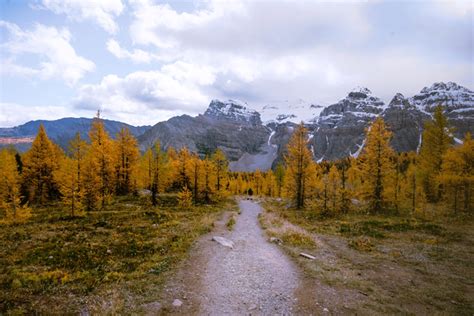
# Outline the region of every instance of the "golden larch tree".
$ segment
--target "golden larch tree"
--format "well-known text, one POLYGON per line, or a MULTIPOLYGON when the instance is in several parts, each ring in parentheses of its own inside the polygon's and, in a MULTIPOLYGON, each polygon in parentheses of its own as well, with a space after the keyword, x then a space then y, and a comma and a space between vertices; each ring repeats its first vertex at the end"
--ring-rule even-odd
POLYGON ((210 203, 213 198, 215 191, 214 187, 215 189, 216 178, 214 165, 210 158, 206 157, 202 162, 203 178, 202 192, 202 196, 205 202, 206 203, 210 203))
POLYGON ((340 192, 341 194, 341 177, 339 171, 334 164, 329 170, 327 177, 328 186, 328 190, 329 212, 334 215, 340 211, 341 203, 340 192))
POLYGON ((462 145, 448 149, 443 158, 442 168, 437 180, 444 185, 446 198, 448 201, 452 201, 452 204, 454 212, 458 212, 461 208, 466 212, 472 212, 473 208, 471 197, 474 189, 474 142, 472 139, 470 134, 468 133, 465 138, 462 145))
POLYGON ((393 172, 393 163, 392 159, 394 152, 389 143, 391 138, 392 133, 387 129, 382 118, 378 117, 367 130, 366 135, 366 141, 363 152, 361 156, 361 175, 364 182, 362 190, 363 196, 369 203, 369 210, 373 213, 379 212, 383 210, 385 206, 386 197, 389 178, 393 172))
POLYGON ((82 199, 82 192, 80 184, 80 173, 78 173, 78 166, 77 162, 72 158, 66 157, 61 160, 60 166, 55 175, 57 177, 62 200, 64 204, 68 207, 70 211, 70 215, 73 217, 81 211, 82 207, 81 203, 82 199))
POLYGON ((446 152, 453 142, 452 131, 449 127, 447 119, 443 113, 443 110, 441 106, 437 106, 433 116, 433 120, 426 122, 422 137, 422 143, 419 155, 418 163, 420 172, 421 182, 427 198, 429 202, 437 202, 441 197, 442 193, 442 189, 438 180, 439 175, 442 167, 443 160, 443 156, 446 152))
POLYGON ((221 149, 217 149, 212 156, 212 160, 214 165, 216 178, 216 188, 217 192, 221 191, 223 187, 223 182, 226 177, 227 177, 228 167, 228 161, 224 153, 221 149))
POLYGON ((191 188, 191 175, 190 177, 191 171, 190 165, 191 159, 191 155, 189 151, 186 147, 182 147, 177 154, 175 159, 172 160, 172 164, 174 172, 173 181, 174 182, 173 187, 178 190, 182 190, 184 187, 191 188))
POLYGON ((192 187, 193 201, 196 205, 199 199, 200 190, 202 179, 202 162, 198 155, 194 153, 191 156, 190 164, 191 176, 191 185, 192 187))
POLYGON ((19 174, 14 152, 7 149, 2 149, 0 152, 0 209, 2 209, 6 212, 5 222, 12 223, 17 223, 26 221, 27 219, 31 217, 31 210, 26 205, 21 207, 20 184, 21 178, 19 174))
POLYGON ((112 141, 109 136, 100 117, 100 112, 98 112, 97 117, 93 120, 89 136, 91 142, 86 159, 86 166, 84 174, 84 197, 87 201, 86 209, 90 210, 100 207, 103 208, 113 192, 114 186, 114 165, 113 146, 112 141))
POLYGON ((60 159, 61 161, 63 154, 59 147, 50 141, 42 124, 41 124, 36 137, 33 142, 31 147, 25 155, 23 161, 23 180, 27 190, 29 201, 35 204, 43 204, 48 201, 58 198, 59 196, 58 184, 53 173, 59 168, 60 159))
POLYGON ((118 195, 126 195, 136 191, 137 185, 137 169, 139 157, 139 151, 136 139, 127 128, 122 128, 118 134, 114 143, 115 165, 115 190, 118 195))
POLYGON ((285 173, 285 169, 283 165, 284 164, 278 163, 277 165, 274 173, 275 177, 277 191, 276 193, 278 197, 281 197, 282 195, 282 188, 284 183, 285 173))
POLYGON ((285 161, 287 168, 286 174, 287 180, 287 189, 291 197, 294 201, 297 209, 303 208, 305 204, 305 200, 307 196, 307 187, 311 174, 311 166, 313 162, 312 155, 308 147, 308 132, 303 123, 297 126, 291 137, 287 146, 287 153, 285 156, 285 161))

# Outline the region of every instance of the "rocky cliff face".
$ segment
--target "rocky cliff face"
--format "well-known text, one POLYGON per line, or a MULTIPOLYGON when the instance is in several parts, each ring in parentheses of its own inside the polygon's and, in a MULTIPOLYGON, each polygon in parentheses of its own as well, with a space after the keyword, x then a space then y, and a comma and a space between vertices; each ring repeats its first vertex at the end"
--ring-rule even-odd
POLYGON ((259 113, 248 108, 242 103, 230 100, 225 102, 213 100, 204 114, 196 117, 192 117, 185 115, 173 118, 165 122, 161 122, 157 124, 138 138, 142 151, 151 146, 156 140, 160 140, 162 147, 166 149, 171 146, 177 149, 185 147, 204 156, 213 152, 218 148, 222 149, 230 160, 235 161, 242 157, 245 153, 251 155, 261 153, 265 149, 261 147, 266 144, 271 131, 265 126, 261 122, 259 113))
POLYGON ((425 87, 417 94, 409 99, 409 103, 415 106, 419 111, 427 113, 432 113, 435 107, 440 104, 444 107, 446 116, 451 124, 455 129, 454 134, 457 138, 461 139, 468 132, 474 133, 474 92, 453 82, 444 83, 439 81, 439 83, 435 83, 430 87, 425 87))
POLYGON ((213 119, 220 121, 226 121, 231 123, 235 123, 244 125, 257 126, 262 124, 260 117, 260 113, 254 110, 247 108, 247 104, 232 100, 229 100, 224 102, 217 100, 212 100, 207 110, 205 111, 204 116, 213 119))
POLYGON ((311 146, 316 160, 330 160, 350 155, 355 156, 359 153, 365 138, 365 129, 373 119, 379 115, 386 109, 383 101, 377 97, 372 95, 371 91, 366 88, 357 88, 351 92, 343 99, 336 103, 325 108, 321 113, 315 124, 311 126, 312 132, 311 146))
POLYGON ((341 158, 350 155, 356 157, 364 147, 365 130, 377 116, 381 116, 385 121, 388 127, 393 133, 391 143, 394 149, 400 152, 417 150, 421 144, 421 136, 425 121, 431 118, 434 108, 438 105, 442 105, 450 123, 455 129, 454 135, 458 140, 463 138, 466 132, 474 132, 474 92, 453 82, 446 83, 434 83, 430 88, 426 87, 413 97, 406 98, 398 92, 387 106, 378 98, 372 95, 368 88, 360 88, 349 93, 347 97, 339 102, 324 109, 314 125, 309 125, 314 136, 311 141, 314 154, 316 160, 324 159, 328 160, 341 158))
POLYGON ((391 144, 394 148, 400 152, 414 151, 418 149, 421 144, 421 134, 423 130, 424 121, 430 118, 430 115, 423 111, 418 110, 416 106, 412 105, 402 94, 397 93, 390 102, 388 107, 382 114, 383 117, 387 126, 393 133, 391 144))

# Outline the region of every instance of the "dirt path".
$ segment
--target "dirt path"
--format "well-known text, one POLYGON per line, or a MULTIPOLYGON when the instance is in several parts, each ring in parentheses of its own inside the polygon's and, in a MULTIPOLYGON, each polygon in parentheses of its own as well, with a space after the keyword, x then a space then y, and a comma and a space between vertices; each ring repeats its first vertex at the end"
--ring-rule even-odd
POLYGON ((195 246, 191 252, 190 257, 170 280, 165 289, 165 295, 163 299, 167 301, 162 312, 166 314, 223 315, 284 315, 293 314, 295 299, 294 293, 300 283, 296 267, 277 246, 268 242, 258 222, 258 215, 262 210, 258 204, 252 201, 240 200, 239 204, 241 212, 233 229, 230 233, 225 227, 226 218, 219 222, 212 233, 203 237, 195 246), (233 249, 225 247, 211 240, 214 235, 222 236, 233 241, 235 245, 233 249), (171 302, 175 299, 183 300, 183 305, 179 307, 172 307, 171 302))

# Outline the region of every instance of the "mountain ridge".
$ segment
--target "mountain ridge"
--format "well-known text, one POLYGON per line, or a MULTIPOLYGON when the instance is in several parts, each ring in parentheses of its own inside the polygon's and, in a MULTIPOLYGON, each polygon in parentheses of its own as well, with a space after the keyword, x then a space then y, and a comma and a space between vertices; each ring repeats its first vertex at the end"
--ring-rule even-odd
MULTIPOLYGON (((469 89, 452 82, 435 82, 431 86, 422 88, 419 93, 409 97, 397 92, 387 104, 365 87, 358 87, 352 90, 342 99, 335 103, 325 107, 301 99, 265 105, 258 110, 252 109, 245 101, 213 99, 204 113, 193 117, 188 115, 176 116, 151 126, 141 126, 137 127, 116 121, 104 120, 108 133, 114 135, 122 127, 128 127, 137 138, 142 151, 151 146, 156 140, 160 140, 162 147, 166 149, 171 146, 177 148, 186 147, 204 157, 220 147, 231 161, 231 169, 245 171, 270 168, 281 161, 293 129, 300 118, 308 128, 310 137, 310 147, 316 161, 332 160, 348 156, 357 156, 363 149, 365 137, 365 130, 376 117, 381 116, 393 133, 392 145, 398 152, 417 150, 420 146, 424 122, 430 118, 436 105, 441 104, 449 121, 455 128, 455 139, 461 139, 466 132, 474 133, 474 93, 469 89), (288 107, 282 112, 282 106, 288 107)), ((93 119, 79 118, 65 118, 54 121, 32 121, 15 128, 0 128, 0 137, 14 137, 16 128, 17 134, 26 133, 25 125, 35 126, 42 122, 54 122, 58 125, 63 120, 77 120, 75 127, 69 129, 69 134, 59 136, 62 126, 45 128, 51 138, 64 144, 68 136, 78 129, 87 137, 86 127, 93 119), (82 125, 80 120, 87 120, 82 125)))

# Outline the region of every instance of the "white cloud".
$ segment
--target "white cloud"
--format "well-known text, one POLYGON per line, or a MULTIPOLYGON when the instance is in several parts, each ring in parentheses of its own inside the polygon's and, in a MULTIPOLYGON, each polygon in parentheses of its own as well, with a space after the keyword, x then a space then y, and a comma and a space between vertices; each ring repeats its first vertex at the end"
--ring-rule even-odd
POLYGON ((446 15, 446 13, 450 14, 456 17, 460 17, 471 16, 471 19, 474 9, 474 5, 472 0, 462 0, 440 1, 439 0, 434 3, 435 7, 440 15, 446 15))
POLYGON ((198 113, 202 104, 209 102, 208 96, 202 91, 214 83, 215 77, 213 69, 180 62, 163 66, 160 70, 152 71, 139 71, 131 73, 124 77, 119 77, 115 75, 106 75, 98 85, 89 84, 80 87, 79 93, 75 101, 76 108, 91 110, 101 108, 117 117, 124 117, 128 123, 131 117, 141 113, 144 121, 150 123, 157 123, 157 118, 145 113, 159 113, 160 118, 165 119, 180 113, 198 113))
POLYGON ((329 103, 335 102, 354 86, 366 84, 371 88, 385 86, 380 89, 382 95, 388 98, 409 82, 416 91, 431 83, 432 79, 458 81, 462 84, 473 84, 468 74, 469 62, 464 56, 472 56, 472 33, 469 29, 472 6, 471 1, 456 1, 449 12, 441 12, 437 8, 451 6, 443 1, 404 3, 355 1, 351 2, 305 1, 223 1, 217 0, 197 1, 194 9, 187 12, 177 10, 171 5, 150 0, 129 1, 133 19, 130 28, 130 35, 134 45, 159 51, 160 55, 176 57, 174 61, 182 61, 192 65, 212 68, 217 78, 211 89, 202 90, 202 94, 213 93, 212 97, 224 96, 245 98, 252 103, 280 97, 314 99, 329 103), (442 19, 439 14, 453 18, 442 19))
POLYGON ((0 126, 5 127, 11 127, 19 125, 24 123, 28 121, 42 119, 58 119, 63 117, 67 117, 71 116, 71 112, 68 108, 60 106, 37 106, 25 105, 14 103, 10 103, 0 102, 0 126))
POLYGON ((3 59, 1 63, 2 72, 10 74, 21 75, 35 75, 43 79, 58 78, 62 78, 70 85, 74 84, 83 77, 85 73, 93 71, 96 65, 93 62, 83 57, 77 55, 70 43, 71 39, 71 33, 66 29, 58 29, 54 27, 50 27, 40 24, 36 24, 33 30, 23 30, 15 24, 3 21, 0 21, 0 27, 4 27, 8 31, 9 39, 1 43, 1 48, 8 57, 3 59), (19 57, 24 55, 31 55, 40 59, 39 63, 34 65, 23 65, 18 62, 19 57))
POLYGON ((121 47, 119 43, 113 39, 109 39, 106 45, 107 50, 111 53, 116 57, 120 59, 129 59, 135 63, 149 63, 153 61, 167 60, 167 59, 157 55, 141 49, 134 49, 130 51, 121 47))
POLYGON ((116 33, 118 29, 118 26, 114 19, 115 17, 120 15, 123 12, 124 6, 121 0, 40 0, 41 4, 37 7, 46 9, 58 14, 65 14, 69 19, 77 21, 92 20, 109 33, 116 33))

